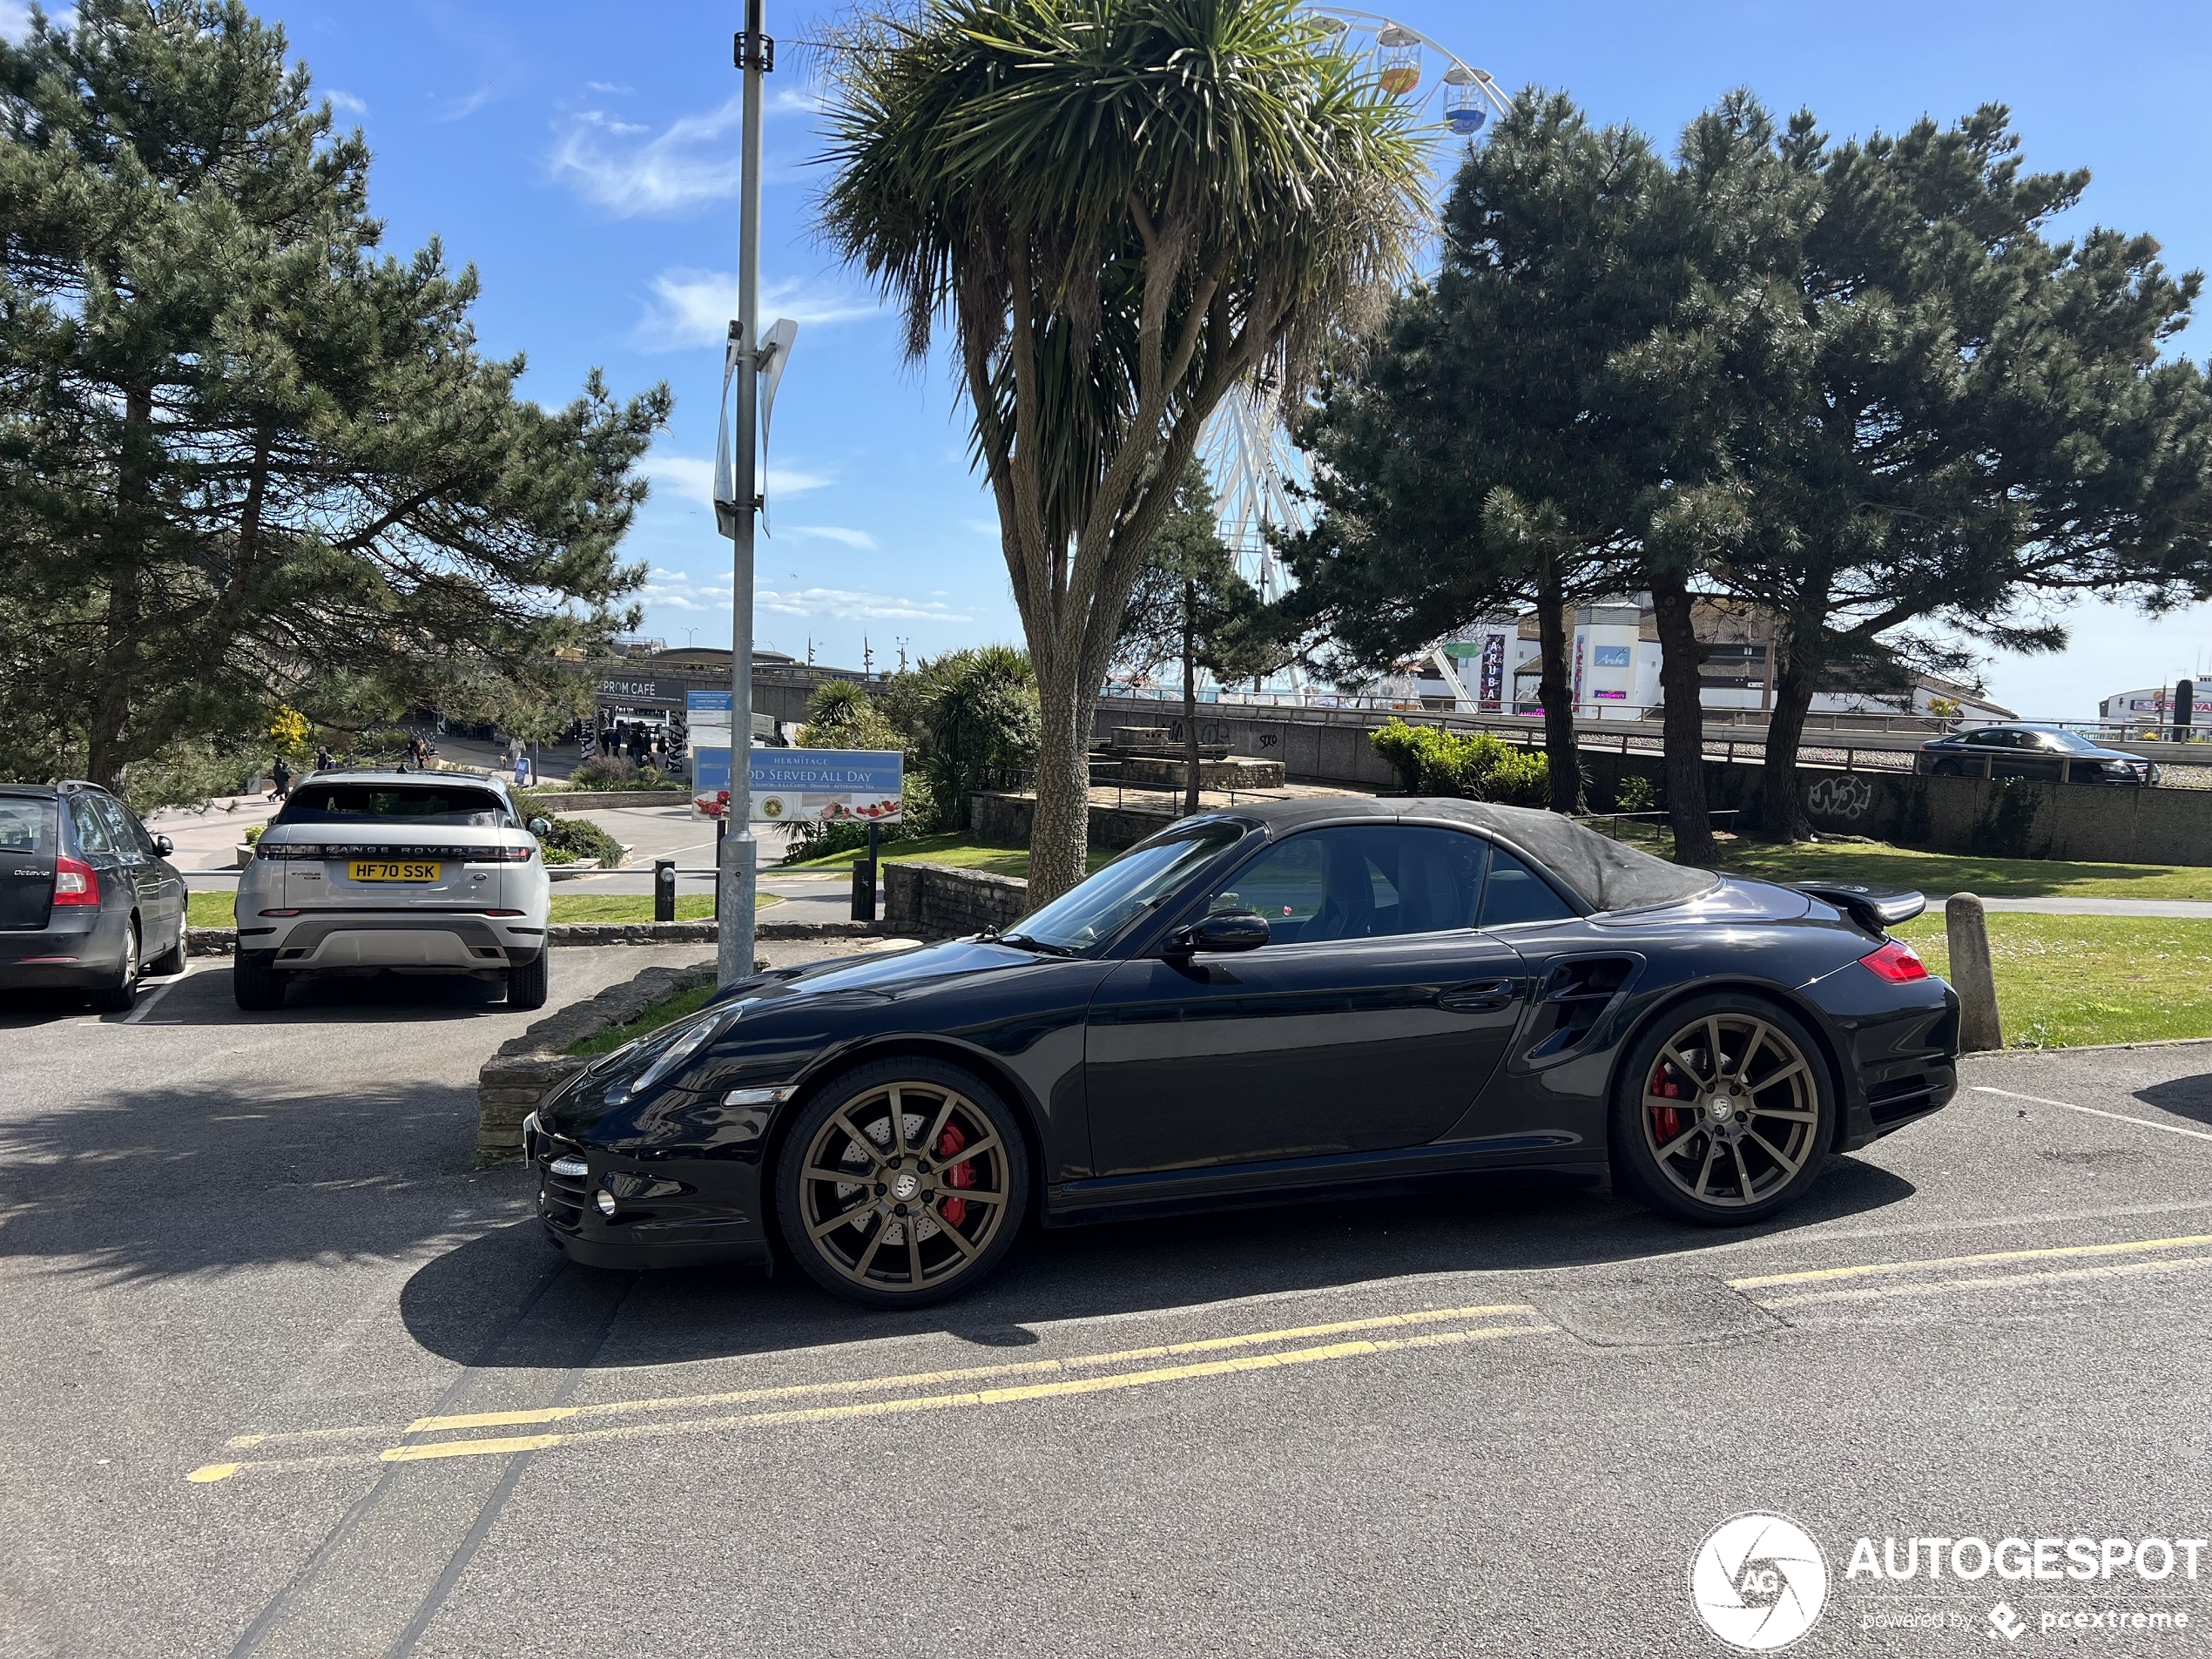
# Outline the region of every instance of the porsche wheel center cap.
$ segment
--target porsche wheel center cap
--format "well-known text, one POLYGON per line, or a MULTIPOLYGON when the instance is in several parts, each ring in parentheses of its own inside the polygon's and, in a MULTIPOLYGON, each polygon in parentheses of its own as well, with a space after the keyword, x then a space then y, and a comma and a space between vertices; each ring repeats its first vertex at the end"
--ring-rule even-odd
POLYGON ((911 1172, 900 1172, 891 1183, 891 1196, 900 1202, 906 1202, 913 1199, 919 1193, 921 1184, 918 1177, 911 1172))
POLYGON ((1710 1103, 1710 1112, 1715 1122, 1726 1122, 1733 1116, 1734 1103, 1731 1098, 1726 1096, 1716 1096, 1710 1103))

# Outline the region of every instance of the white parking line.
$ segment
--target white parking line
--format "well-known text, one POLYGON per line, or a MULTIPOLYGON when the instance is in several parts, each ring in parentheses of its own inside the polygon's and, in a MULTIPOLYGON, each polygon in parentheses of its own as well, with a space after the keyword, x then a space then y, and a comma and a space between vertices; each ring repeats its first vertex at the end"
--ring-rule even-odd
POLYGON ((2052 1106, 2138 1125, 2205 1141, 2212 1141, 2212 1133, 2064 1102, 2028 1096, 1988 1086, 1974 1085, 1975 1092, 2052 1106))
POLYGON ((199 970, 199 967, 188 965, 183 973, 157 986, 148 994, 142 995, 130 1014, 117 1023, 123 1025, 134 1025, 143 1022, 170 990, 199 970))

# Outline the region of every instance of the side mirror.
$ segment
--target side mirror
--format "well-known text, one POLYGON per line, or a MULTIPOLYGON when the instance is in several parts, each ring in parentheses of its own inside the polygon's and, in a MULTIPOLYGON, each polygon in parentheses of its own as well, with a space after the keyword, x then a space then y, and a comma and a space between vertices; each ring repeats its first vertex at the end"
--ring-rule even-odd
POLYGON ((535 836, 542 838, 549 833, 552 826, 550 819, 542 816, 534 816, 527 821, 526 827, 535 836))
POLYGON ((158 834, 153 837, 154 846, 158 854, 165 858, 172 856, 175 851, 173 840, 165 834, 158 834))
POLYGON ((1166 953, 1170 957, 1186 958, 1198 953, 1224 954, 1247 952, 1268 945, 1271 934, 1266 917, 1245 910, 1210 914, 1197 923, 1177 928, 1169 938, 1166 953))

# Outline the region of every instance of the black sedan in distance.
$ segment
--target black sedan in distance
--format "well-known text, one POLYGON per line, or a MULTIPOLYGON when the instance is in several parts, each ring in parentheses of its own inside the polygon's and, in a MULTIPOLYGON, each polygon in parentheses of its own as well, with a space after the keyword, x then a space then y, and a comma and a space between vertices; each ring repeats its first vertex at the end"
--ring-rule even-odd
POLYGON ((1028 1218, 1052 1225, 1315 1197, 1422 1190, 1507 1171, 1603 1182, 1694 1224, 1749 1224, 1803 1197, 1831 1154, 1855 1150, 1946 1103, 1956 1088, 1957 996, 1884 927, 1919 914, 1921 898, 1844 887, 1796 889, 1668 864, 1555 814, 1460 801, 1343 799, 1273 804, 1184 818, 1000 934, 772 972, 735 983, 699 1014, 606 1055, 553 1094, 524 1126, 545 1226, 575 1260, 613 1268, 769 1260, 777 1245, 830 1291, 870 1306, 917 1306, 971 1288, 1000 1262, 1028 1218))
POLYGON ((2103 748, 2080 733, 2054 726, 2010 725, 1962 731, 1922 745, 1916 769, 1932 775, 1984 777, 2115 786, 2149 786, 2160 781, 2160 768, 2138 755, 2103 748))

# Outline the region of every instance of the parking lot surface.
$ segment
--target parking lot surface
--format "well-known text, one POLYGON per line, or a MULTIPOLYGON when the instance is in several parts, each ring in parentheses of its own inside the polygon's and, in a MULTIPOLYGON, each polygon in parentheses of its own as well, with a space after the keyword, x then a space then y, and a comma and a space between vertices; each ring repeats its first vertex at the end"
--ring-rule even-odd
MULTIPOLYGON (((10 1059, 0 1108, 0 1274, 5 1280, 10 1479, 0 1491, 0 1652, 13 1655, 219 1656, 1693 1653, 1723 1651, 1698 1622, 1685 1577, 1698 1540, 1739 1511, 1794 1517, 1828 1552, 1829 1604, 1797 1652, 1993 1652, 1984 1618, 2000 1597, 2026 1621, 2020 1651, 2191 1651, 2212 1626, 2212 1551, 2198 1581, 1907 1583, 1844 1570, 1858 1537, 2212 1537, 2212 1045, 1979 1058, 1946 1112, 1835 1165, 1806 1208, 1743 1232, 1692 1232, 1602 1195, 1520 1186, 1434 1198, 1298 1207, 1033 1236, 981 1293, 941 1309, 885 1316, 831 1302, 797 1274, 599 1272, 566 1265, 540 1238, 520 1168, 472 1171, 474 1067, 520 1024, 483 988, 435 981, 337 983, 303 993, 280 1015, 239 1015, 219 966, 193 973, 127 1019, 20 1002, 0 1010, 10 1059), (2114 1640, 2038 1621, 2105 1604, 2191 1612, 2190 1635, 2114 1640)), ((563 951, 556 1002, 696 951, 563 951)))

